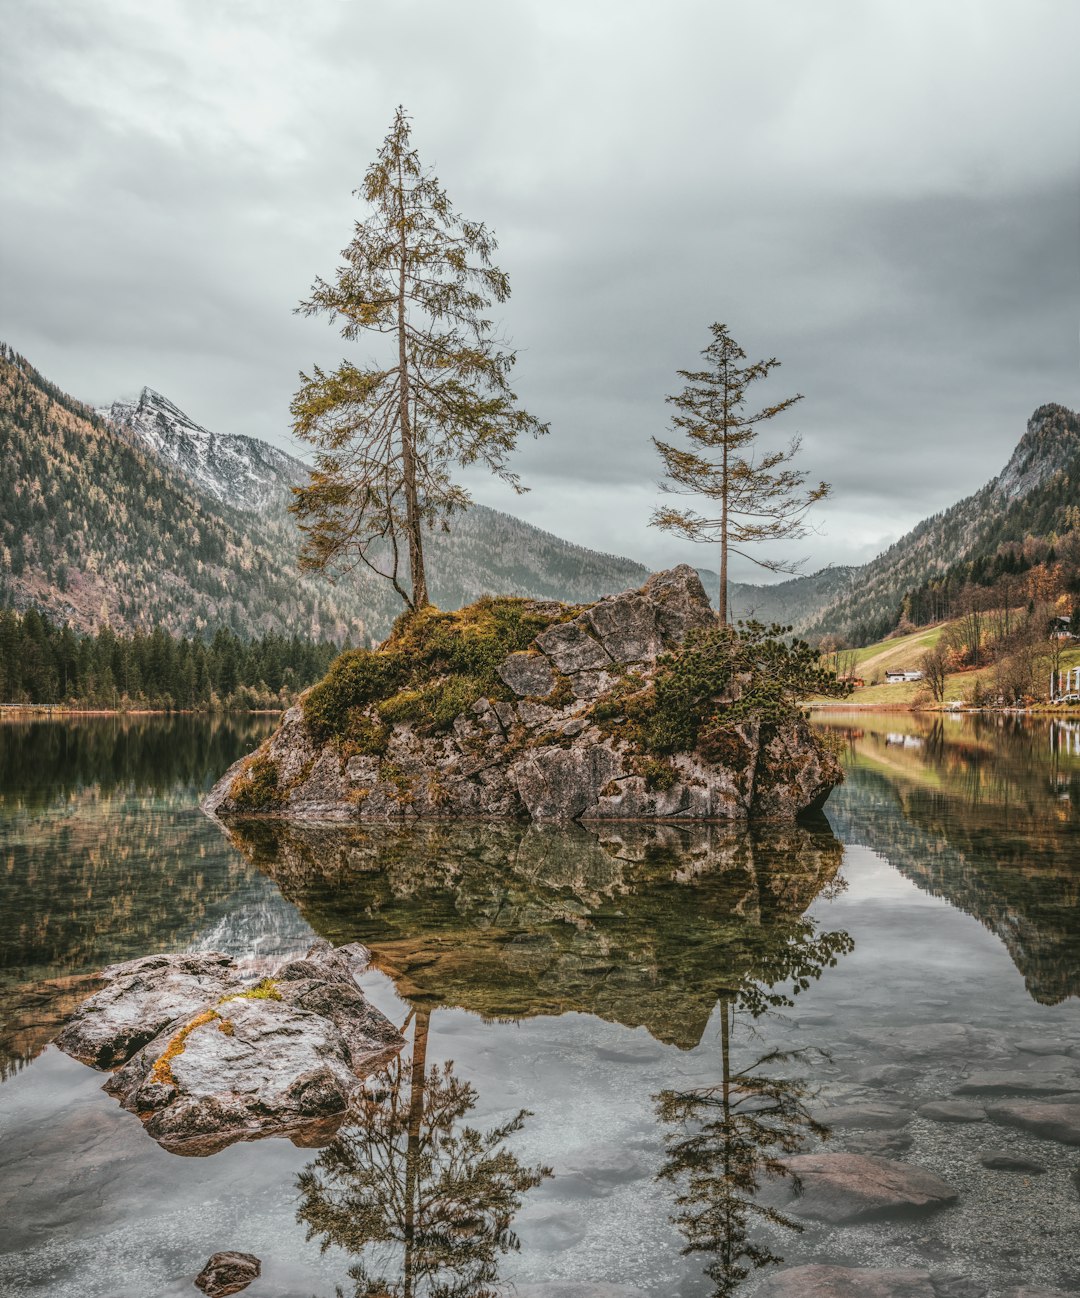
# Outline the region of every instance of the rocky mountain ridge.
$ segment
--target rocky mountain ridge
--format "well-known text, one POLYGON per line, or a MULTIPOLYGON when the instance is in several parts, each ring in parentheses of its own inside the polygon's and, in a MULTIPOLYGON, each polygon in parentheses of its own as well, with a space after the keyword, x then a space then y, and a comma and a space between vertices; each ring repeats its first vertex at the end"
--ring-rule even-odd
POLYGON ((163 395, 146 386, 135 401, 118 401, 95 411, 100 417, 130 432, 162 462, 180 472, 207 496, 240 510, 260 511, 273 502, 287 501, 289 486, 305 481, 308 467, 299 459, 257 438, 231 434, 220 434, 204 428, 163 395))

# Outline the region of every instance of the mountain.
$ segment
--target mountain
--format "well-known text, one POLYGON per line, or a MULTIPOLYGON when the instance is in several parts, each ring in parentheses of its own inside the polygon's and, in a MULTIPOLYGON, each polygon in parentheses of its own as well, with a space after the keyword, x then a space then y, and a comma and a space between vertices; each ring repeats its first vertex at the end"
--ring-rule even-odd
MULTIPOLYGON (((402 606, 387 583, 367 572, 354 573, 338 584, 298 571, 299 538, 288 505, 291 485, 305 472, 302 462, 256 439, 210 432, 162 396, 145 388, 137 402, 112 405, 104 417, 50 383, 23 358, 0 344, 0 592, 0 603, 34 607, 87 631, 107 620, 116 630, 159 625, 184 635, 224 625, 245 636, 275 631, 357 642, 382 639, 402 606)), ((633 561, 580 548, 498 511, 476 506, 454 524, 452 533, 432 533, 426 544, 433 598, 441 607, 454 608, 492 592, 584 601, 640 585, 648 571, 633 561)))
POLYGON ((905 614, 918 624, 944 616, 940 602, 929 598, 936 589, 971 582, 989 586, 1001 573, 1022 570, 1027 560, 1016 550, 1042 538, 1044 552, 1055 536, 1080 527, 1080 516, 1068 513, 1080 504, 1080 416, 1058 404, 1038 407, 1004 469, 984 487, 944 511, 927 518, 869 563, 856 567, 830 569, 770 587, 735 587, 736 610, 756 606, 759 620, 793 623, 798 633, 813 640, 830 633, 860 644, 873 642, 895 629, 905 614))
POLYGON ((102 418, 131 433, 136 441, 143 443, 159 460, 183 474, 201 493, 240 510, 258 511, 281 498, 289 486, 304 481, 308 471, 302 461, 264 442, 247 436, 217 434, 199 425, 161 394, 145 386, 136 402, 116 402, 95 412, 102 418))

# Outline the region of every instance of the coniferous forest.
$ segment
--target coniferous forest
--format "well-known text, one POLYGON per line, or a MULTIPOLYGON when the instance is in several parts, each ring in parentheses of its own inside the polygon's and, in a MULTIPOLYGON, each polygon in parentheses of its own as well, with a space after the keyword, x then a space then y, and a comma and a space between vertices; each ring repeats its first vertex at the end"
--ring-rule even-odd
POLYGON ((57 626, 32 608, 23 614, 0 609, 0 703, 110 708, 148 708, 170 710, 228 710, 284 707, 291 703, 297 692, 321 678, 340 647, 329 640, 318 642, 271 633, 246 641, 224 627, 209 639, 175 636, 158 627, 149 633, 118 634, 106 626, 94 633, 77 633, 69 625, 57 626))

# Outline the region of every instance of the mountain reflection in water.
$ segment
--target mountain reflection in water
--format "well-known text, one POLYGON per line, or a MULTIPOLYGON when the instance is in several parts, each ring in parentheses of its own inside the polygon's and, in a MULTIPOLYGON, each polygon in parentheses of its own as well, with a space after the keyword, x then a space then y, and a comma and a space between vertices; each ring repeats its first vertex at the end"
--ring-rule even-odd
POLYGON ((846 781, 828 802, 828 817, 844 842, 868 845, 917 886, 977 918, 1003 942, 1034 1000, 1053 1005, 1080 992, 1080 746, 1076 742, 1076 723, 993 716, 822 714, 817 721, 844 736, 846 781))

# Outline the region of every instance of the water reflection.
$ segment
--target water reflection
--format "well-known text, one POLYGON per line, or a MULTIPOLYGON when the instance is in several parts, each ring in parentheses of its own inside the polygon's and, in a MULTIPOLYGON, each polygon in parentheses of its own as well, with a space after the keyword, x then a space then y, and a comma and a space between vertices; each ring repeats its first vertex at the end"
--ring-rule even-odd
POLYGON ((632 1027, 643 1026, 659 1041, 688 1049, 698 1044, 718 1000, 726 994, 769 997, 752 989, 805 977, 809 968, 841 951, 828 935, 820 936, 803 912, 823 890, 835 889, 843 849, 823 819, 811 826, 761 827, 634 825, 556 829, 519 825, 304 826, 248 821, 229 826, 233 845, 275 881, 316 932, 337 944, 358 939, 372 949, 376 966, 393 977, 399 993, 417 1006, 454 1005, 496 1020, 580 1011, 632 1027))
POLYGON ((553 1174, 549 1167, 524 1165, 506 1145, 531 1115, 525 1108, 506 1121, 483 1131, 462 1122, 479 1098, 474 1087, 456 1075, 452 1061, 428 1064, 429 1010, 414 1010, 412 1056, 399 1057, 369 1080, 341 1133, 300 1173, 298 1220, 307 1227, 307 1239, 318 1238, 323 1250, 335 1244, 356 1258, 349 1269, 356 1298, 496 1298, 499 1257, 519 1247, 511 1226, 525 1193, 553 1174))
POLYGON ((976 917, 1003 942, 1034 1000, 1050 1005, 1080 994, 1080 756, 1070 745, 1070 723, 1031 723, 1020 718, 850 714, 820 717, 821 723, 841 732, 847 742, 847 781, 828 803, 829 819, 845 843, 862 843, 881 853, 895 868, 925 890, 976 917))
POLYGON ((837 892, 842 848, 824 821, 781 828, 634 826, 550 830, 519 825, 301 826, 252 821, 230 827, 234 844, 272 877, 316 930, 336 943, 360 938, 418 1014, 410 1104, 398 1097, 408 1064, 390 1065, 384 1091, 362 1101, 360 1120, 305 1173, 302 1217, 311 1231, 354 1252, 377 1243, 396 1251, 398 1271, 386 1272, 361 1259, 351 1271, 358 1295, 419 1293, 422 1275, 437 1294, 493 1294, 496 1251, 510 1244, 509 1221, 523 1190, 538 1183, 545 1169, 525 1169, 503 1151, 494 1180, 484 1161, 526 1116, 483 1135, 462 1136, 477 1166, 468 1172, 451 1144, 446 1149, 461 1165, 450 1180, 417 1148, 418 1178, 441 1185, 432 1209, 420 1211, 407 1160, 416 1146, 417 1065, 428 1095, 426 1110, 457 1120, 467 1092, 445 1068, 423 1081, 427 1012, 435 1005, 453 1005, 499 1020, 580 1011, 649 1031, 658 1041, 688 1049, 698 1044, 709 1022, 721 1024, 720 1074, 713 1084, 658 1094, 657 1117, 670 1129, 660 1178, 676 1186, 676 1221, 689 1251, 710 1253, 705 1272, 725 1298, 755 1269, 781 1260, 754 1231, 759 1222, 799 1230, 795 1220, 757 1197, 763 1182, 784 1177, 782 1157, 827 1134, 807 1109, 813 1088, 791 1073, 806 1053, 772 1049, 736 1059, 731 1046, 736 1023, 751 1037, 753 1020, 786 1007, 853 947, 845 931, 821 931, 803 912, 816 897, 837 892), (416 1213, 429 1224, 422 1244, 415 1233, 416 1213))
POLYGON ((284 943, 270 939, 275 918, 279 929, 289 929, 289 908, 275 907, 276 889, 253 876, 192 805, 220 765, 235 759, 270 728, 271 718, 94 718, 72 722, 0 723, 0 960, 0 1080, 37 1056, 79 1002, 99 986, 95 976, 104 966, 157 951, 185 949, 211 934, 220 950, 223 925, 234 931, 246 907, 250 927, 264 931, 263 947, 289 953, 307 937, 306 927, 297 942, 281 931, 284 943))
POLYGON ((813 1118, 809 1105, 817 1093, 804 1077, 783 1075, 807 1060, 813 1052, 773 1049, 759 1055, 745 1053, 755 1034, 748 1031, 740 1062, 733 1062, 732 1040, 740 1004, 737 997, 725 997, 720 1006, 721 1038, 720 1075, 713 1084, 690 1089, 661 1091, 656 1097, 657 1117, 669 1128, 665 1142, 666 1159, 657 1177, 678 1187, 673 1220, 687 1241, 683 1252, 709 1254, 703 1273, 712 1281, 715 1298, 730 1298, 754 1271, 784 1260, 751 1231, 760 1221, 800 1234, 803 1224, 758 1196, 766 1182, 792 1178, 783 1158, 806 1147, 809 1140, 828 1138, 828 1128, 813 1118))

